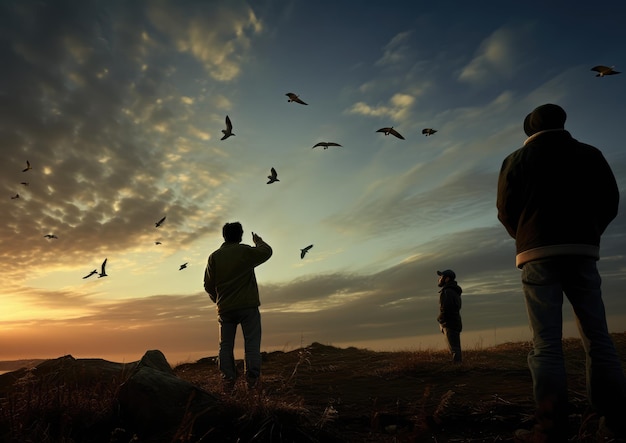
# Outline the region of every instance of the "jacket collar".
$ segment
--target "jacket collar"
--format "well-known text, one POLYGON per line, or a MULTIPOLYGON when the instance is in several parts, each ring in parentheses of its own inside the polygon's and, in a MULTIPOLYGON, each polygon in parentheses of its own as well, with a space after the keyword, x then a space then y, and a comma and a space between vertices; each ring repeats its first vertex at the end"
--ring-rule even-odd
POLYGON ((538 136, 545 133, 558 131, 567 132, 566 130, 561 128, 557 128, 555 129, 549 129, 540 131, 532 135, 525 140, 523 145, 525 146, 528 143, 533 140, 538 136))

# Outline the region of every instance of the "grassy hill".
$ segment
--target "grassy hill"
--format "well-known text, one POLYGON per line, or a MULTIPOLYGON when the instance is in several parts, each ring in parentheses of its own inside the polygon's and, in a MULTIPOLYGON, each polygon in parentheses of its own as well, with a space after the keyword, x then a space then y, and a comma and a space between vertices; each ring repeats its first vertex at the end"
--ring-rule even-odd
MULTIPOLYGON (((264 353, 261 385, 249 392, 241 381, 232 393, 222 393, 216 357, 207 357, 193 363, 184 363, 173 368, 177 376, 219 397, 224 423, 203 435, 180 434, 176 442, 362 442, 511 442, 514 429, 531 427, 534 408, 526 357, 532 346, 527 342, 501 344, 493 348, 464 350, 464 364, 455 365, 450 362, 448 353, 441 351, 421 351, 377 352, 352 347, 342 348, 316 343, 293 351, 264 353)), ((115 416, 115 395, 119 386, 110 386, 105 379, 96 388, 67 384, 53 387, 54 393, 32 383, 32 373, 23 370, 21 378, 13 378, 19 387, 8 394, 0 394, 0 439, 6 443, 32 441, 37 442, 143 442, 140 436, 120 435, 115 416)), ((585 357, 579 339, 568 339, 564 341, 571 404, 570 419, 571 441, 593 442, 598 418, 588 407, 585 395, 585 357)), ((626 369, 626 332, 612 335, 626 369)))
MULTIPOLYGON (((264 355, 262 384, 260 396, 251 395, 240 385, 232 397, 223 400, 244 415, 256 411, 272 423, 274 432, 288 431, 278 418, 283 414, 298 414, 310 428, 322 428, 348 442, 491 442, 512 441, 512 433, 520 427, 531 428, 534 410, 531 379, 526 360, 531 344, 526 342, 504 344, 485 349, 465 350, 463 365, 453 365, 447 352, 377 352, 354 348, 341 349, 316 343, 287 353, 277 352, 264 355), (258 411, 264 409, 275 409, 281 412, 258 411)), ((598 419, 588 408, 585 393, 585 356, 579 339, 566 339, 564 343, 572 408, 570 415, 571 434, 579 441, 593 441, 598 419)), ((176 369, 178 375, 210 391, 219 392, 219 375, 213 357, 190 364, 179 365, 176 369)), ((626 333, 612 335, 626 369, 626 333)))

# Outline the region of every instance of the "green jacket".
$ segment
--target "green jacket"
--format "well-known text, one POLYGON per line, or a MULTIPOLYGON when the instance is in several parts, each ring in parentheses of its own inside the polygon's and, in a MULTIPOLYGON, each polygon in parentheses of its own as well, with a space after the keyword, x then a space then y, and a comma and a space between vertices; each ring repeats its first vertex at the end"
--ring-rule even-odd
POLYGON ((268 260, 272 254, 272 248, 266 243, 260 240, 257 245, 253 246, 237 243, 223 243, 220 248, 209 256, 204 278, 204 287, 213 302, 217 303, 218 314, 234 310, 260 306, 259 293, 254 268, 268 260))

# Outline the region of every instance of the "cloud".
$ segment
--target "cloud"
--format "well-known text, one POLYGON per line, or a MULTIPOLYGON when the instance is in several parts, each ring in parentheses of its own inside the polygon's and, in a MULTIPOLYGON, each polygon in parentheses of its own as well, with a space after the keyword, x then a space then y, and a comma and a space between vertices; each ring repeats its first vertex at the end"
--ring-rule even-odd
MULTIPOLYGON (((0 151, 4 161, 0 164, 0 187, 6 195, 20 193, 20 201, 1 202, 4 221, 0 228, 0 262, 7 271, 0 279, 8 286, 10 281, 24 281, 28 269, 57 268, 101 259, 109 250, 129 251, 153 245, 153 222, 164 214, 168 216, 167 232, 181 246, 212 232, 230 202, 211 189, 229 179, 216 148, 206 148, 212 134, 206 130, 205 104, 200 95, 193 98, 179 89, 175 70, 178 54, 164 55, 161 46, 169 44, 158 36, 147 36, 148 16, 137 4, 123 11, 113 8, 105 13, 115 17, 115 50, 101 46, 102 27, 97 25, 101 12, 88 1, 75 6, 72 2, 21 2, 18 8, 2 7, 2 24, 12 45, 2 45, 1 54, 11 68, 0 71, 0 83, 12 87, 3 92, 3 104, 6 108, 0 151), (60 237, 55 243, 45 241, 43 234, 54 233, 60 237), (27 159, 34 168, 26 173, 20 172, 27 159), (18 184, 25 179, 29 182, 28 188, 18 184)), ((245 8, 235 10, 222 25, 223 32, 230 23, 236 38, 245 39, 247 22, 257 32, 259 28, 245 8)), ((168 5, 150 2, 151 11, 168 5)), ((211 40, 216 46, 222 34, 216 33, 211 40)))
POLYGON ((415 101, 415 97, 407 94, 397 93, 392 96, 386 105, 381 105, 371 106, 364 102, 358 102, 351 106, 346 112, 352 114, 376 117, 388 117, 395 121, 402 121, 407 118, 415 101))
POLYGON ((251 38, 262 32, 263 26, 250 7, 244 2, 215 3, 207 4, 200 2, 195 3, 194 7, 186 9, 184 13, 173 4, 161 2, 153 4, 149 11, 149 16, 157 29, 175 41, 178 50, 191 55, 202 64, 207 73, 214 79, 223 82, 231 81, 240 75, 246 52, 251 48, 251 38))
POLYGON ((375 65, 382 66, 387 66, 399 64, 409 59, 407 53, 410 49, 406 43, 412 33, 411 31, 406 31, 395 35, 389 43, 385 47, 382 57, 376 61, 375 65))
POLYGON ((387 232, 402 231, 416 225, 427 231, 435 227, 440 230, 447 225, 454 226, 486 212, 493 211, 492 204, 485 199, 485 195, 494 194, 494 186, 497 176, 494 172, 488 173, 477 170, 461 170, 446 176, 442 176, 443 171, 447 172, 448 166, 444 166, 443 162, 428 165, 418 164, 401 174, 384 178, 374 181, 364 193, 343 211, 328 218, 327 222, 332 226, 350 226, 350 230, 368 236, 375 233, 384 225, 387 232), (438 185, 429 184, 439 176, 438 185), (421 191, 424 186, 429 186, 421 191))
POLYGON ((504 27, 495 31, 481 43, 473 58, 462 70, 458 78, 461 81, 471 83, 484 83, 495 77, 499 77, 504 76, 509 78, 513 76, 516 71, 519 62, 517 50, 517 45, 519 41, 524 41, 527 31, 521 28, 516 29, 504 27))
MULTIPOLYGON (((512 247, 507 247, 502 228, 467 231, 411 247, 422 254, 373 274, 343 273, 322 274, 279 284, 260 284, 264 329, 268 332, 264 347, 280 346, 282 340, 294 334, 303 334, 307 340, 324 342, 394 338, 431 332, 436 329, 435 319, 438 307, 435 269, 445 267, 454 268, 467 295, 468 306, 472 306, 471 297, 487 297, 495 303, 481 310, 483 314, 497 310, 503 303, 518 303, 516 274, 510 270, 513 257, 512 247), (488 274, 495 283, 491 286, 480 283, 488 274)), ((162 295, 113 301, 103 301, 88 297, 77 298, 65 292, 50 291, 37 296, 41 307, 57 310, 67 307, 72 300, 83 312, 57 320, 33 318, 27 322, 14 321, 7 324, 8 330, 22 330, 27 327, 58 337, 58 346, 48 344, 47 348, 37 348, 36 331, 26 334, 31 342, 27 346, 29 356, 69 353, 84 355, 93 351, 96 342, 99 357, 115 354, 138 358, 148 349, 157 347, 167 353, 180 353, 183 339, 190 350, 213 349, 217 342, 215 331, 208 325, 215 324, 214 306, 204 293, 185 295, 162 295)), ((490 320, 481 319, 481 325, 511 325, 519 310, 509 309, 510 315, 495 316, 490 320)), ((17 352, 12 345, 2 352, 17 352)), ((476 327, 468 320, 468 330, 476 327)))
MULTIPOLYGON (((289 341, 296 345, 317 341, 327 343, 373 342, 423 336, 437 332, 438 293, 435 270, 453 268, 463 289, 463 305, 464 337, 478 331, 500 331, 516 327, 524 329, 527 325, 519 272, 514 265, 514 244, 501 226, 466 230, 439 237, 426 242, 407 245, 405 260, 371 274, 338 272, 315 275, 278 284, 260 282, 265 349, 279 348, 289 341)), ((184 295, 159 295, 115 301, 103 301, 87 297, 75 298, 72 294, 60 291, 43 293, 38 296, 38 302, 42 307, 59 310, 73 303, 84 311, 58 320, 39 319, 5 322, 4 340, 19 332, 22 342, 2 342, 3 355, 55 357, 69 353, 78 356, 109 358, 134 362, 148 349, 161 349, 169 359, 198 358, 215 354, 217 339, 214 306, 204 293, 184 295)), ((619 296, 624 283, 622 259, 601 261, 605 303, 617 312, 623 312, 624 302, 619 296)), ((625 222, 622 215, 608 234, 617 237, 625 222)), ((607 249, 607 257, 621 248, 616 246, 607 249)), ((564 312, 566 320, 573 318, 566 306, 564 312)))

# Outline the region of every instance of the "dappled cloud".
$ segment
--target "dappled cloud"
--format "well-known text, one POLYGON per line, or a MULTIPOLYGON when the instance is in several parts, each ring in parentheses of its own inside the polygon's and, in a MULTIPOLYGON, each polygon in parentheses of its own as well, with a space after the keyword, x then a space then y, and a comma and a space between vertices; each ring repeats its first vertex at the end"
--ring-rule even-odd
POLYGON ((179 51, 190 54, 202 64, 204 68, 216 81, 230 81, 234 79, 240 74, 243 58, 250 47, 250 39, 256 34, 260 33, 263 28, 262 24, 245 2, 236 1, 225 4, 202 3, 198 2, 192 10, 182 14, 176 4, 161 2, 153 4, 149 11, 152 19, 161 32, 168 34, 176 42, 176 46, 179 51))
MULTIPOLYGON (((176 86, 177 67, 163 58, 162 49, 170 43, 140 25, 142 8, 136 7, 136 15, 119 24, 125 41, 109 41, 103 46, 102 26, 96 26, 102 16, 86 2, 52 18, 46 15, 47 3, 24 2, 19 8, 4 8, 2 22, 14 45, 4 49, 4 60, 13 67, 0 73, 0 81, 13 87, 3 90, 3 99, 11 110, 4 119, 0 186, 9 195, 25 179, 29 185, 19 188, 20 200, 3 205, 4 222, 0 228, 0 249, 12 252, 0 254, 0 261, 7 270, 1 279, 21 280, 30 266, 44 268, 82 263, 87 256, 99 261, 109 251, 153 247, 155 221, 164 214, 168 215, 167 232, 181 245, 214 231, 225 203, 211 189, 228 179, 215 156, 208 162, 207 157, 215 151, 204 146, 212 137, 206 126, 203 104, 176 86), (32 170, 21 173, 27 159, 32 165, 32 170), (46 240, 43 236, 50 233, 57 235, 59 240, 46 240), (25 33, 24 26, 33 28, 33 32, 25 33)), ((255 34, 262 27, 247 8, 234 9, 215 26, 203 26, 211 30, 207 35, 196 17, 173 14, 163 2, 150 3, 147 16, 154 17, 156 27, 160 17, 173 15, 176 25, 162 32, 184 33, 170 36, 187 42, 187 49, 200 59, 222 60, 210 68, 216 77, 226 80, 239 73, 241 60, 230 60, 235 45, 248 46, 248 28, 255 34), (205 36, 205 46, 214 47, 216 52, 203 52, 199 49, 205 36)))

